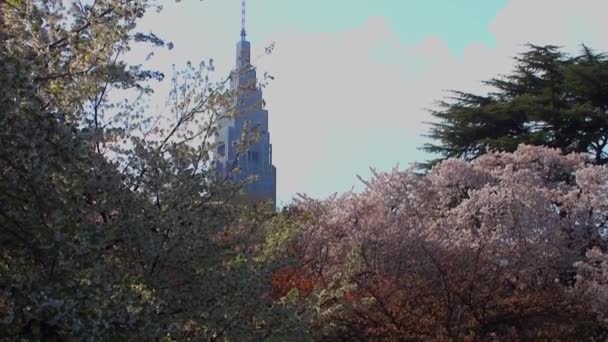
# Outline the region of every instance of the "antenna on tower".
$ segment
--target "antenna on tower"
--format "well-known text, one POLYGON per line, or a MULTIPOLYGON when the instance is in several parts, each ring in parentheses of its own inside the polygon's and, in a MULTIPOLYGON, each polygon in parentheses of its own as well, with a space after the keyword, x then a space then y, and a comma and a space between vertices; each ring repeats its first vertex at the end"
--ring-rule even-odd
POLYGON ((241 40, 244 41, 246 40, 246 1, 244 0, 242 0, 242 21, 241 36, 241 40))

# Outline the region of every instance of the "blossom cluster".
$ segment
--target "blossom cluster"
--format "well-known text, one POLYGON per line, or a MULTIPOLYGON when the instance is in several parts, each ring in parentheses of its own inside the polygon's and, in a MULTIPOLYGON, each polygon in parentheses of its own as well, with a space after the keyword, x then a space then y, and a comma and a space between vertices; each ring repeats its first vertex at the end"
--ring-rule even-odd
MULTIPOLYGON (((292 250, 309 276, 315 280, 319 295, 307 299, 331 313, 322 317, 345 331, 357 331, 366 336, 387 336, 403 338, 488 337, 498 335, 522 338, 574 334, 581 334, 576 319, 587 319, 606 329, 605 322, 600 323, 598 306, 591 308, 592 294, 606 293, 606 281, 598 281, 606 274, 606 235, 608 212, 608 168, 588 164, 585 155, 563 155, 556 149, 521 145, 514 153, 489 153, 471 162, 453 159, 443 162, 424 175, 417 174, 414 169, 377 173, 366 184, 366 189, 360 193, 351 192, 320 201, 304 197, 296 205, 309 215, 294 238, 292 250), (330 289, 335 289, 331 301, 326 297, 330 289)), ((597 331, 590 328, 589 337, 597 331)))

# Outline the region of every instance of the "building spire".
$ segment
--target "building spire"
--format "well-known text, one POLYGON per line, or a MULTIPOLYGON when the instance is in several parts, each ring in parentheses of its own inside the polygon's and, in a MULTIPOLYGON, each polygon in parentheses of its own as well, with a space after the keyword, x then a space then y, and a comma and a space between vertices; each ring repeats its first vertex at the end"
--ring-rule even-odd
POLYGON ((242 23, 241 21, 242 26, 240 36, 241 34, 241 40, 244 41, 246 40, 246 1, 244 0, 242 0, 242 23))
POLYGON ((237 56, 236 54, 237 60, 236 64, 237 66, 237 70, 240 70, 245 67, 248 67, 250 62, 250 45, 246 37, 247 36, 246 29, 246 0, 242 0, 242 26, 240 36, 241 34, 241 38, 237 45, 237 56))

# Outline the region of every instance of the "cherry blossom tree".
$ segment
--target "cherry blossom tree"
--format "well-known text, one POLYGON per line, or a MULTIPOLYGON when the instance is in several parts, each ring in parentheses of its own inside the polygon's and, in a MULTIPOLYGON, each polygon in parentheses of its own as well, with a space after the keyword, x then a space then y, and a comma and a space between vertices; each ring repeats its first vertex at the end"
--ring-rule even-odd
POLYGON ((292 299, 309 309, 310 319, 321 337, 379 337, 395 339, 454 339, 476 340, 519 339, 602 339, 608 336, 606 320, 606 235, 608 211, 608 168, 588 165, 585 155, 562 155, 558 150, 521 145, 514 153, 489 153, 474 161, 448 160, 436 166, 426 175, 419 175, 410 170, 376 173, 362 193, 348 193, 321 201, 304 198, 296 206, 307 215, 296 220, 300 228, 292 233, 283 250, 295 259, 293 266, 314 283, 315 291, 292 299))

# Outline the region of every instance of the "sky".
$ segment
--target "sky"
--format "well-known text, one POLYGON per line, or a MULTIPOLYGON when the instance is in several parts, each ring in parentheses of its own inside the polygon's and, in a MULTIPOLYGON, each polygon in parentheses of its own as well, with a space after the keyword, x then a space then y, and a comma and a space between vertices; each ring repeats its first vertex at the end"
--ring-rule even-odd
MULTIPOLYGON (((273 161, 277 169, 277 197, 279 206, 289 203, 296 194, 303 193, 319 198, 353 189, 357 191, 364 186, 356 177, 370 178, 370 168, 385 172, 395 167, 405 168, 415 162, 422 162, 432 157, 418 149, 427 141, 425 137, 431 117, 428 111, 451 90, 486 92, 481 81, 509 72, 513 66, 513 57, 523 51, 526 43, 559 45, 572 54, 584 43, 599 51, 608 51, 607 0, 276 0, 247 0, 247 34, 252 46, 252 58, 260 76, 267 71, 275 79, 263 90, 269 116, 271 141, 273 145, 273 161), (269 56, 264 53, 264 49, 274 43, 275 48, 269 56)), ((213 58, 218 76, 226 75, 234 67, 236 42, 240 39, 241 0, 188 0, 177 2, 166 0, 162 12, 146 14, 138 30, 154 33, 174 44, 174 49, 158 51, 146 64, 170 76, 173 63, 178 68, 190 61, 194 63, 213 58)), ((156 86, 156 95, 161 96, 168 91, 168 80, 156 86)), ((143 57, 135 52, 130 58, 143 61, 143 57)))

